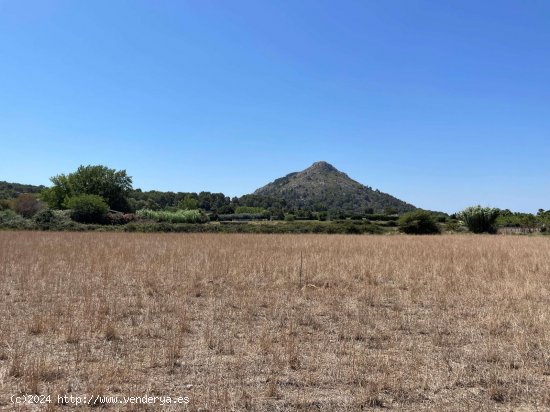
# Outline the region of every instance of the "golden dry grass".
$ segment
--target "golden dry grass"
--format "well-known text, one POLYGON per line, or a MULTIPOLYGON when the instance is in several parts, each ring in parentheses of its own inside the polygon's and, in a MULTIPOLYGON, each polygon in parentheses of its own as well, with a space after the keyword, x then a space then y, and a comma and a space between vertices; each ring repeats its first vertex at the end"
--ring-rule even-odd
MULTIPOLYGON (((550 410, 550 239, 539 237, 469 236, 408 237, 387 236, 153 234, 0 232, 0 410, 43 410, 36 407, 11 405, 9 395, 26 393, 49 394, 153 395, 190 396, 187 410, 320 411, 351 411, 385 408, 408 411, 429 410, 550 410), (300 253, 304 257, 300 281, 300 253)), ((102 405, 109 410, 183 410, 179 407, 102 405)), ((66 410, 73 406, 50 404, 47 410, 66 410)))

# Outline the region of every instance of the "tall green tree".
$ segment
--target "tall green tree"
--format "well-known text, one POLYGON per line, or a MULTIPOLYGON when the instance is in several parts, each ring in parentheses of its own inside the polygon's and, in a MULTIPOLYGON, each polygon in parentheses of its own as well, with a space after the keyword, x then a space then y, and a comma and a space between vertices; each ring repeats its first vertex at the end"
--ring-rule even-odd
POLYGON ((81 166, 74 172, 67 175, 63 174, 58 175, 51 178, 53 186, 42 191, 42 197, 49 205, 53 209, 64 209, 68 207, 67 201, 72 197, 80 195, 94 195, 102 197, 107 203, 111 209, 126 212, 132 210, 128 201, 129 192, 132 190, 132 178, 128 176, 125 170, 119 170, 111 169, 105 166, 97 165, 90 165, 86 166, 81 166))
POLYGON ((191 210, 198 209, 199 207, 199 203, 197 199, 189 195, 187 195, 179 202, 178 207, 180 209, 187 210, 191 210))

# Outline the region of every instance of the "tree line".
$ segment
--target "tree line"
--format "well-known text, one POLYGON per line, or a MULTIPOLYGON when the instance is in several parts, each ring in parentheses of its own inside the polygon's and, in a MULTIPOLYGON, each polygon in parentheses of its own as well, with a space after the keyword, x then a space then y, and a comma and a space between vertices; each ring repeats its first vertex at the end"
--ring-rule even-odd
POLYGON ((0 211, 12 211, 25 219, 46 222, 68 217, 76 222, 90 224, 127 224, 137 219, 168 223, 189 223, 198 224, 213 221, 229 222, 253 220, 285 220, 289 222, 310 220, 325 221, 347 220, 357 222, 376 222, 379 226, 398 227, 403 233, 420 234, 438 233, 442 230, 459 231, 466 228, 475 233, 495 233, 498 227, 528 227, 544 232, 550 224, 550 210, 540 209, 536 215, 476 206, 468 208, 456 214, 448 215, 444 213, 416 210, 398 216, 395 210, 388 209, 383 214, 374 214, 373 210, 365 209, 363 213, 347 213, 340 210, 329 210, 321 203, 305 209, 289 207, 284 200, 254 194, 231 198, 222 193, 200 192, 178 192, 144 191, 132 187, 132 179, 125 170, 116 170, 100 165, 81 166, 72 173, 52 176, 50 188, 0 182, 0 211))

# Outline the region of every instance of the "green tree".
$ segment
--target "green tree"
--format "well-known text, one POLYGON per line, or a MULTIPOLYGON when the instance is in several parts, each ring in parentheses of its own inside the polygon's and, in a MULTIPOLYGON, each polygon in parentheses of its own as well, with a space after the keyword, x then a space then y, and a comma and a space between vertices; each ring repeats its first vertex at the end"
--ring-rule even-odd
POLYGON ((426 211, 418 210, 410 212, 404 214, 398 219, 397 223, 400 231, 407 234, 437 234, 441 232, 432 214, 426 211))
POLYGON ((61 174, 51 178, 53 186, 47 189, 42 192, 42 197, 49 205, 53 209, 63 209, 69 207, 66 203, 69 198, 83 194, 100 196, 106 201, 110 208, 118 211, 127 212, 131 210, 128 200, 129 193, 132 189, 132 179, 127 174, 125 170, 118 171, 100 165, 94 166, 91 165, 87 166, 80 166, 77 171, 67 175, 61 174))
POLYGON ((71 209, 71 218, 77 222, 86 223, 103 223, 106 215, 109 210, 109 206, 102 197, 96 195, 86 194, 70 197, 66 202, 67 207, 71 209))
POLYGON ((471 232, 476 233, 496 233, 496 227, 495 222, 499 215, 499 210, 494 208, 484 207, 479 206, 468 207, 458 214, 459 219, 463 221, 471 232))
POLYGON ((179 209, 188 210, 194 210, 199 208, 199 203, 197 199, 189 195, 187 195, 179 202, 178 207, 179 209))
POLYGON ((266 212, 266 209, 260 207, 244 206, 239 206, 235 209, 235 213, 240 214, 246 213, 251 214, 261 214, 266 212))
POLYGON ((69 198, 73 193, 73 191, 68 176, 62 174, 50 178, 50 180, 53 184, 53 186, 45 189, 41 192, 40 196, 48 205, 52 209, 64 209, 66 208, 64 204, 65 200, 69 198))

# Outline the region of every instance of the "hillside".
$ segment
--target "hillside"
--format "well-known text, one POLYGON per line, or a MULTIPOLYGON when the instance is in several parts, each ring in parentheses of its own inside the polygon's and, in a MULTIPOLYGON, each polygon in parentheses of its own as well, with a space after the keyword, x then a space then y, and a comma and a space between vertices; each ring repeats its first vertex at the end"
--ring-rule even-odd
POLYGON ((284 200, 289 207, 300 209, 325 210, 336 210, 354 213, 380 213, 392 209, 400 213, 416 209, 413 205, 409 204, 390 195, 368 187, 354 180, 328 163, 321 161, 300 172, 295 172, 278 179, 255 191, 254 195, 280 199, 284 200))
POLYGON ((7 199, 16 198, 19 194, 26 193, 38 193, 46 187, 44 186, 39 186, 24 184, 5 182, 7 181, 0 181, 0 199, 7 199))

